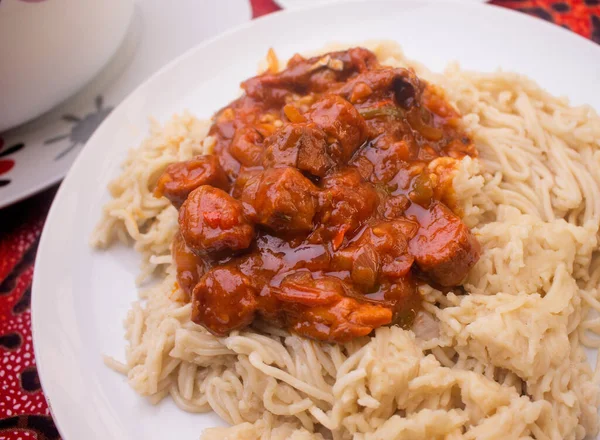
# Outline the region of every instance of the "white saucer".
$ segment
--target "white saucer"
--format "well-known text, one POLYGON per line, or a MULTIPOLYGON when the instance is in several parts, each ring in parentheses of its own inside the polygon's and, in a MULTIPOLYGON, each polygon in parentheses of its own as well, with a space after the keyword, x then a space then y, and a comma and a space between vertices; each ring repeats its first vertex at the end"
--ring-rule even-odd
MULTIPOLYGON (((0 134, 0 208, 33 194, 59 181, 64 177, 80 150, 103 119, 132 91, 147 78, 168 62, 208 37, 245 22, 252 17, 249 0, 180 0, 169 2, 162 0, 137 0, 134 17, 124 43, 107 66, 81 91, 64 103, 34 121, 0 134)), ((56 68, 61 68, 58 59, 56 68)))

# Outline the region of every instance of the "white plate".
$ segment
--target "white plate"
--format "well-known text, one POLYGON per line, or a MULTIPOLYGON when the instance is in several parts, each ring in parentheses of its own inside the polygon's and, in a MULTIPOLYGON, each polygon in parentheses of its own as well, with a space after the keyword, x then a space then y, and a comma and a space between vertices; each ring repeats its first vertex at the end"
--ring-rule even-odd
POLYGON ((124 42, 109 64, 79 93, 52 111, 33 121, 17 128, 0 134, 0 161, 9 159, 14 162, 12 170, 2 173, 8 166, 0 164, 0 208, 10 204, 54 184, 64 177, 82 147, 109 112, 140 84, 165 64, 205 39, 251 19, 251 12, 248 0, 178 0, 165 4, 164 0, 137 0, 134 17, 124 42))
POLYGON ((137 144, 146 132, 148 114, 165 121, 172 113, 188 108, 200 117, 207 117, 237 95, 239 82, 255 73, 258 62, 272 45, 283 58, 297 51, 316 49, 333 40, 353 42, 376 38, 391 38, 401 43, 408 55, 439 71, 450 60, 459 59, 466 68, 492 70, 499 66, 530 75, 551 92, 570 96, 575 103, 588 102, 600 110, 600 47, 563 29, 507 9, 471 3, 435 0, 373 1, 326 5, 316 10, 285 11, 251 22, 197 47, 167 66, 139 88, 111 113, 89 141, 63 183, 51 209, 40 243, 33 286, 33 334, 39 373, 59 429, 66 440, 92 439, 197 439, 202 428, 224 423, 214 414, 192 415, 179 410, 169 400, 155 407, 134 393, 123 377, 103 366, 102 353, 124 358, 123 320, 130 305, 136 298, 135 280, 139 259, 132 250, 120 247, 97 253, 88 247, 89 236, 100 216, 102 204, 109 199, 105 184, 116 175, 128 148, 137 144))
MULTIPOLYGON (((342 1, 340 0, 274 0, 281 8, 290 9, 294 9, 311 7, 315 7, 327 3, 331 3, 335 1, 342 1)), ((455 0, 457 1, 480 2, 486 2, 490 0, 455 0)))

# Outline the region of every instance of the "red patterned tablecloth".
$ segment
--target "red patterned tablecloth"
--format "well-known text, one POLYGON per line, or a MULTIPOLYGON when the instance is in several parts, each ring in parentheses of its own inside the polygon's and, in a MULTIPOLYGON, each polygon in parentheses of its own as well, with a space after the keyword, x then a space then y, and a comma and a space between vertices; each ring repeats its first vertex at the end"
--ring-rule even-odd
MULTIPOLYGON (((45 440, 59 439, 59 435, 50 415, 38 378, 33 351, 30 324, 31 318, 29 306, 35 254, 42 227, 57 186, 34 197, 0 211, 0 440, 32 439, 45 440)), ((600 44, 600 0, 493 0, 494 4, 518 10, 552 22, 578 33, 600 44)), ((254 17, 265 15, 279 9, 272 0, 251 0, 254 17)), ((10 159, 0 159, 0 175, 13 166, 10 159)), ((0 158, 3 145, 0 137, 0 158)))

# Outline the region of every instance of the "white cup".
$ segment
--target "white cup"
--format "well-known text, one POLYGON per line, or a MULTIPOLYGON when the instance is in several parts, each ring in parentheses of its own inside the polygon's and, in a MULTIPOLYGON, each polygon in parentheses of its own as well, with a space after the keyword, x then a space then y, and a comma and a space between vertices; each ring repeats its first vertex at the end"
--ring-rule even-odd
POLYGON ((83 87, 107 62, 122 42, 133 14, 134 0, 0 0, 0 132, 29 120, 49 110, 83 87))

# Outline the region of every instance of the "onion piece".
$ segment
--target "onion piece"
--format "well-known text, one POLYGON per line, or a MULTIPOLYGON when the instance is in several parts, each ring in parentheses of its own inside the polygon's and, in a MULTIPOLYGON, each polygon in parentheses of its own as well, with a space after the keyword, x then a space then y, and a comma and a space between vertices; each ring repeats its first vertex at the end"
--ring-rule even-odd
POLYGON ((331 58, 330 55, 326 55, 321 58, 309 68, 309 71, 313 71, 323 67, 326 67, 332 70, 337 71, 343 71, 344 67, 343 61, 339 59, 331 58))
POLYGON ((420 310, 417 314, 413 323, 412 330, 415 334, 417 338, 427 341, 435 338, 439 337, 440 332, 439 323, 431 314, 425 311, 420 310))
POLYGON ((372 246, 368 245, 362 247, 356 252, 351 273, 351 277, 353 282, 367 289, 373 288, 376 284, 379 277, 380 266, 379 257, 372 246))
POLYGON ((396 106, 391 105, 389 106, 370 107, 366 108, 358 109, 359 113, 366 119, 372 119, 377 117, 386 116, 396 118, 403 118, 406 114, 405 110, 401 108, 396 106))
POLYGON ((275 74, 279 72, 279 61, 277 56, 273 48, 269 48, 267 55, 267 57, 268 69, 269 73, 275 74))
POLYGON ((306 119, 295 106, 290 104, 286 104, 283 108, 283 112, 290 122, 295 123, 302 123, 306 122, 306 119))
POLYGON ((409 111, 407 117, 407 119, 412 128, 418 131, 422 136, 428 140, 433 141, 438 141, 442 139, 443 135, 443 131, 435 127, 426 124, 419 113, 415 111, 409 111))

